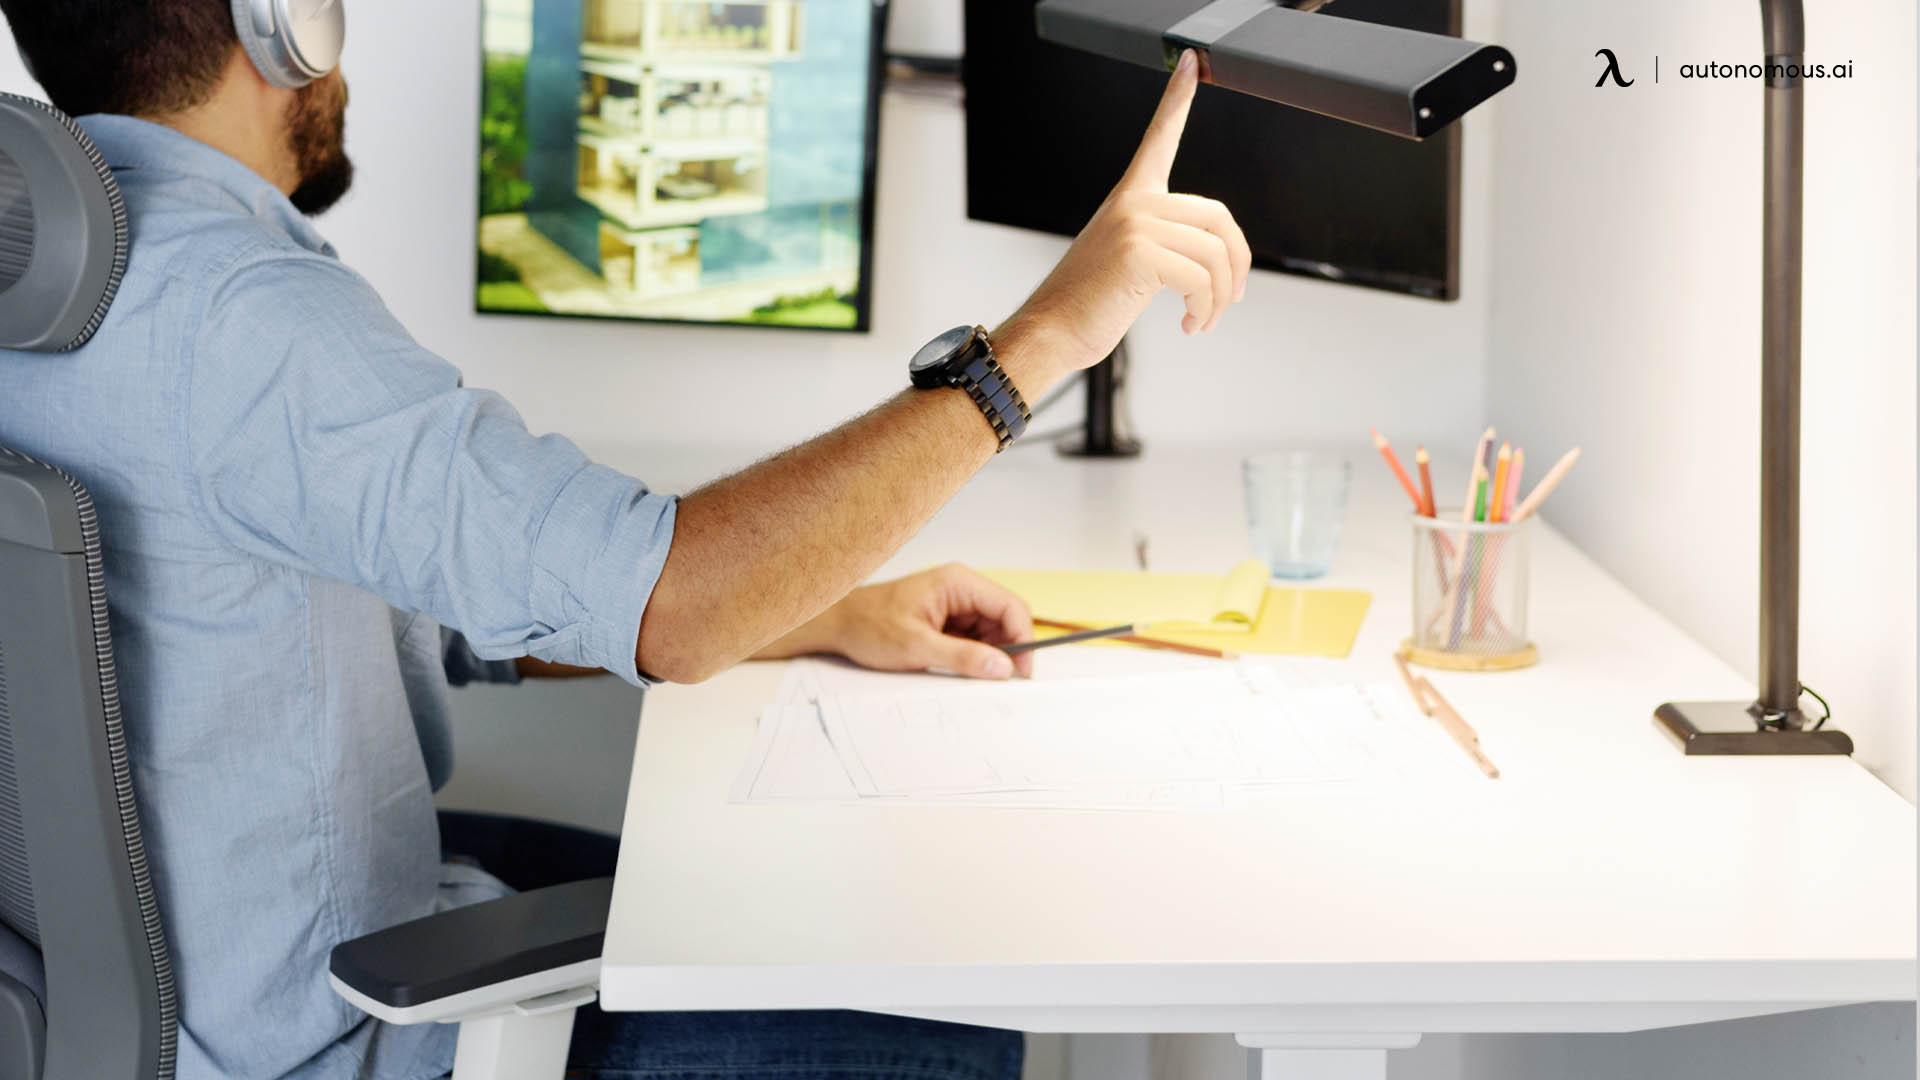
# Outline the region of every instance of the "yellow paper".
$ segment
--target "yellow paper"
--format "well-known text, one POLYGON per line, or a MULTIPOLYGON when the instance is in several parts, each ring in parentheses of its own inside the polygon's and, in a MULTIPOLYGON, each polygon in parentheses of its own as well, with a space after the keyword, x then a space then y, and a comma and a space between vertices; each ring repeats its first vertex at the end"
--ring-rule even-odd
POLYGON ((1218 575, 1115 572, 992 570, 985 574, 1023 597, 1036 616, 1102 627, 1130 622, 1137 625, 1151 624, 1157 629, 1180 629, 1247 634, 1258 620, 1268 574, 1267 568, 1256 560, 1247 560, 1224 578, 1218 575))
POLYGON ((1371 593, 1360 590, 1284 587, 1268 587, 1258 622, 1250 632, 1224 632, 1151 627, 1145 634, 1157 639, 1245 654, 1301 655, 1340 658, 1348 655, 1370 605, 1371 593))
POLYGON ((1149 624, 1141 633, 1159 639, 1234 652, 1341 657, 1349 653, 1371 600, 1365 591, 1269 587, 1267 567, 1250 559, 1226 575, 1014 570, 987 570, 982 573, 1021 596, 1036 617, 1100 628, 1124 623, 1149 624))

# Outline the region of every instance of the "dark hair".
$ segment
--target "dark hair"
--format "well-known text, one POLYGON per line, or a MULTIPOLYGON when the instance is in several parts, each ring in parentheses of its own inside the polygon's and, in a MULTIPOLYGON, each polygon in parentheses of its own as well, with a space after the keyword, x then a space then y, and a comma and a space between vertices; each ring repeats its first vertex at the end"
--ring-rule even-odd
POLYGON ((136 115, 159 115, 191 107, 209 98, 238 42, 232 21, 230 0, 0 0, 21 54, 54 105, 74 116, 103 112, 136 115))

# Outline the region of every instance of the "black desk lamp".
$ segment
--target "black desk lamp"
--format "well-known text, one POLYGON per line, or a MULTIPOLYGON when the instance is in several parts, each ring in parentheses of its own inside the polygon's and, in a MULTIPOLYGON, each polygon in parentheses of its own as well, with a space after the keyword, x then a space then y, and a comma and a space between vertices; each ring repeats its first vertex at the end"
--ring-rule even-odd
MULTIPOLYGON (((1329 0, 1212 0, 1041 0, 1035 10, 1039 36, 1044 40, 1149 67, 1171 70, 1184 50, 1192 47, 1200 57, 1202 81, 1417 141, 1437 132, 1515 80, 1515 60, 1505 49, 1442 35, 1316 14, 1329 0)), ((1079 456, 1124 457, 1138 453, 1140 444, 1119 432, 1119 395, 1126 383, 1125 342, 1086 374, 1086 416, 1083 436, 1060 449, 1079 456)))
POLYGON ((1797 670, 1799 545, 1800 385, 1803 114, 1803 14, 1801 0, 1761 0, 1766 48, 1763 244, 1759 697, 1751 703, 1727 702, 1665 703, 1657 708, 1654 719, 1690 754, 1851 754, 1854 745, 1846 733, 1824 728, 1825 716, 1810 725, 1798 705, 1803 692, 1797 670))

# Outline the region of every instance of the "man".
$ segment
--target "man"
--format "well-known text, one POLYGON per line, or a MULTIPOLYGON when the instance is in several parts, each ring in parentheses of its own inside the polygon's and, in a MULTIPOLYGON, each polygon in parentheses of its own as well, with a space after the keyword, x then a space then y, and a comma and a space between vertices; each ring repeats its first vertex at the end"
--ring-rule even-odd
MULTIPOLYGON (((101 513, 116 650, 137 793, 180 995, 180 1080, 442 1076, 452 1061, 449 1029, 376 1025, 328 991, 326 953, 341 940, 555 875, 554 853, 594 846, 577 836, 501 832, 468 819, 441 832, 431 794, 448 770, 441 627, 457 631, 445 668, 518 658, 525 673, 604 668, 630 681, 699 681, 744 658, 831 650, 870 666, 1007 678, 1016 668, 995 645, 1031 635, 1020 601, 958 567, 856 589, 1002 445, 981 406, 959 389, 908 390, 834 431, 676 500, 590 461, 562 437, 533 437, 499 396, 461 386, 458 371, 414 342, 308 222, 344 194, 353 174, 342 145, 346 87, 337 73, 294 91, 265 80, 237 44, 229 0, 0 0, 22 53, 54 103, 77 117, 116 171, 132 222, 131 258, 115 304, 92 343, 69 356, 0 355, 0 442, 68 468, 92 490, 101 513)), ((1250 255, 1236 225, 1220 205, 1165 189, 1197 74, 1187 56, 1126 176, 1033 297, 990 336, 1001 369, 1028 399, 1105 355, 1161 287, 1185 295, 1187 332, 1210 329, 1242 289, 1250 255)), ((583 1009, 572 1058, 579 1075, 1013 1077, 1019 1066, 1017 1035, 855 1013, 611 1015, 583 1009)), ((572 859, 580 877, 607 854, 572 859)))

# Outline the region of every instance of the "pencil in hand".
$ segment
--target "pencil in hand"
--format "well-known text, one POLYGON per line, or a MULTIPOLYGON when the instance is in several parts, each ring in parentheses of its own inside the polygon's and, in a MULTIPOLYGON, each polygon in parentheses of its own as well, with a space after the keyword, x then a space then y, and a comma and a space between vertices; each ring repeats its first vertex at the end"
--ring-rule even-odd
POLYGON ((1109 637, 1117 641, 1149 648, 1229 660, 1238 659, 1238 653, 1143 636, 1133 633, 1138 628, 1137 623, 1105 628, 1093 628, 1080 624, 1036 617, 1032 620, 1035 626, 1070 631, 1064 635, 1003 647, 1011 654, 1048 646, 1109 637))

